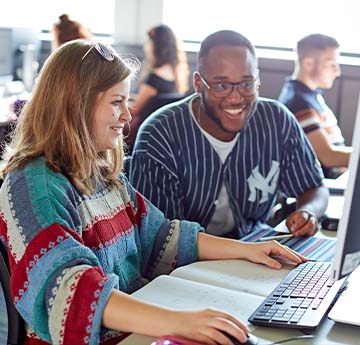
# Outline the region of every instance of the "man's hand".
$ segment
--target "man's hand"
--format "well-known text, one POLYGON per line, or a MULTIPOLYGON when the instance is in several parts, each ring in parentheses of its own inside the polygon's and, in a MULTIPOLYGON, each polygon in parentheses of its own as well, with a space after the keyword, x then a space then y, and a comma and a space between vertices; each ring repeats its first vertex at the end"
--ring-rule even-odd
POLYGON ((294 212, 287 217, 286 221, 286 225, 291 233, 296 237, 303 236, 311 236, 315 234, 319 228, 319 224, 318 220, 315 215, 315 214, 308 210, 299 209, 294 212))

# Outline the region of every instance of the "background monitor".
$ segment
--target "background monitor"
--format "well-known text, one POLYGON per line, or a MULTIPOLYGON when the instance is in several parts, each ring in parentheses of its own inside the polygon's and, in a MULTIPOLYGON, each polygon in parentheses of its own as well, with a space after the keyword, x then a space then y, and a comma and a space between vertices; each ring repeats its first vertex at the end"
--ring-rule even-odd
POLYGON ((38 68, 38 58, 40 47, 39 31, 31 28, 14 27, 12 28, 0 27, 0 85, 4 85, 13 80, 20 80, 24 82, 27 90, 31 90, 38 68))
POLYGON ((360 264, 360 164, 360 97, 359 99, 352 143, 353 151, 350 158, 349 169, 349 175, 348 184, 344 194, 344 205, 342 217, 340 218, 337 235, 337 243, 333 266, 333 278, 336 280, 348 275, 360 264))
POLYGON ((12 80, 13 68, 13 63, 12 34, 12 30, 9 28, 4 28, 0 27, 0 85, 3 85, 12 80))

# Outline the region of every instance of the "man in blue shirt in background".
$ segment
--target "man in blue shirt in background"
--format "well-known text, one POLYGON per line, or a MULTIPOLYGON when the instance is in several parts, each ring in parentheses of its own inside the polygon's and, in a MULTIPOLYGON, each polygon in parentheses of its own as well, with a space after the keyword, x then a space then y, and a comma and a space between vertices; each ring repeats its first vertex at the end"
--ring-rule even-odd
POLYGON ((130 178, 135 187, 164 212, 166 216, 196 221, 205 227, 208 233, 224 237, 240 238, 250 232, 266 227, 278 192, 287 197, 297 197, 297 210, 289 216, 286 222, 291 232, 296 236, 313 234, 317 228, 317 222, 327 207, 328 191, 322 184, 323 176, 320 165, 305 136, 292 114, 282 105, 276 101, 258 98, 258 91, 260 86, 258 66, 254 48, 247 38, 236 32, 225 30, 210 35, 202 42, 198 56, 198 69, 194 74, 193 80, 196 93, 181 101, 162 108, 151 115, 141 127, 134 147, 130 178))
POLYGON ((311 34, 301 39, 297 44, 297 52, 298 58, 295 69, 294 74, 291 79, 287 80, 283 87, 279 97, 279 101, 286 105, 296 117, 300 125, 305 132, 318 158, 322 165, 325 177, 334 178, 340 175, 348 165, 352 148, 344 146, 344 140, 335 115, 326 103, 322 94, 322 89, 330 89, 336 78, 340 76, 341 71, 338 62, 338 53, 339 43, 332 37, 320 34, 311 34))

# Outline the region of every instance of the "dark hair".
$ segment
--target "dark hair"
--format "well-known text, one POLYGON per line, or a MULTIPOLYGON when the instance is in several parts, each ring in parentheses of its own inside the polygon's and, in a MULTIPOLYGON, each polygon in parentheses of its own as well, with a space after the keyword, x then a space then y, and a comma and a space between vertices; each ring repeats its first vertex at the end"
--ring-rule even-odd
POLYGON ((252 44, 246 37, 239 33, 234 31, 228 30, 221 30, 223 31, 218 31, 208 36, 202 41, 198 55, 197 61, 198 63, 198 68, 200 64, 200 60, 207 57, 209 53, 210 49, 219 46, 229 45, 232 46, 241 46, 245 47, 249 50, 253 57, 257 58, 256 57, 254 46, 252 44))
POLYGON ((53 30, 55 35, 54 39, 55 41, 55 46, 57 47, 69 41, 77 39, 82 38, 86 39, 91 38, 91 33, 83 25, 78 22, 71 20, 67 14, 62 14, 59 18, 58 22, 54 24, 53 30))
POLYGON ((154 63, 153 67, 159 67, 164 65, 169 64, 175 69, 178 63, 178 49, 177 40, 175 35, 171 28, 166 25, 162 24, 151 28, 148 32, 148 37, 152 40, 153 44, 154 63))
POLYGON ((339 44, 335 38, 321 34, 312 34, 305 37, 298 41, 297 46, 297 52, 299 60, 300 60, 306 56, 332 48, 336 49, 339 48, 339 44))

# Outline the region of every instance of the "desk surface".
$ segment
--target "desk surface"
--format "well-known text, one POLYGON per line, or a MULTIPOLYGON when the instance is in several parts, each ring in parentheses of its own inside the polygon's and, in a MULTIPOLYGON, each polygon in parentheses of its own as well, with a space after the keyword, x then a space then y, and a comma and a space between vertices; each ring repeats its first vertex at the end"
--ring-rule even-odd
MULTIPOLYGON (((360 327, 337 323, 327 318, 326 318, 313 334, 314 338, 289 342, 289 344, 310 345, 341 345, 339 344, 355 345, 359 344, 360 332, 360 327)), ((274 328, 263 327, 251 325, 251 332, 259 338, 260 345, 283 340, 305 334, 298 330, 294 330, 274 328)), ((121 342, 121 345, 149 345, 155 338, 134 334, 133 334, 121 342)), ((331 238, 336 237, 336 232, 321 230, 317 236, 331 238)), ((140 298, 146 300, 146 293, 140 294, 139 293, 140 298)), ((251 308, 255 310, 258 304, 254 298, 254 304, 251 308)), ((181 268, 184 271, 197 263, 181 268)), ((283 276, 287 275, 288 269, 283 270, 283 276)), ((161 297, 157 296, 159 304, 162 304, 161 297)), ((279 281, 283 278, 276 274, 277 278, 279 281)), ((214 267, 220 265, 214 262, 214 267)), ((233 278, 237 280, 235 272, 233 278)), ((210 261, 210 266, 207 264, 208 269, 212 264, 210 261)), ((248 304, 253 302, 246 301, 247 305, 248 304)), ((242 303, 240 300, 235 303, 242 303)), ((242 318, 243 322, 247 321, 242 318)), ((257 272, 255 268, 253 272, 257 272)), ((151 301, 151 297, 147 300, 151 301)), ((272 291, 270 289, 268 293, 272 291)))

